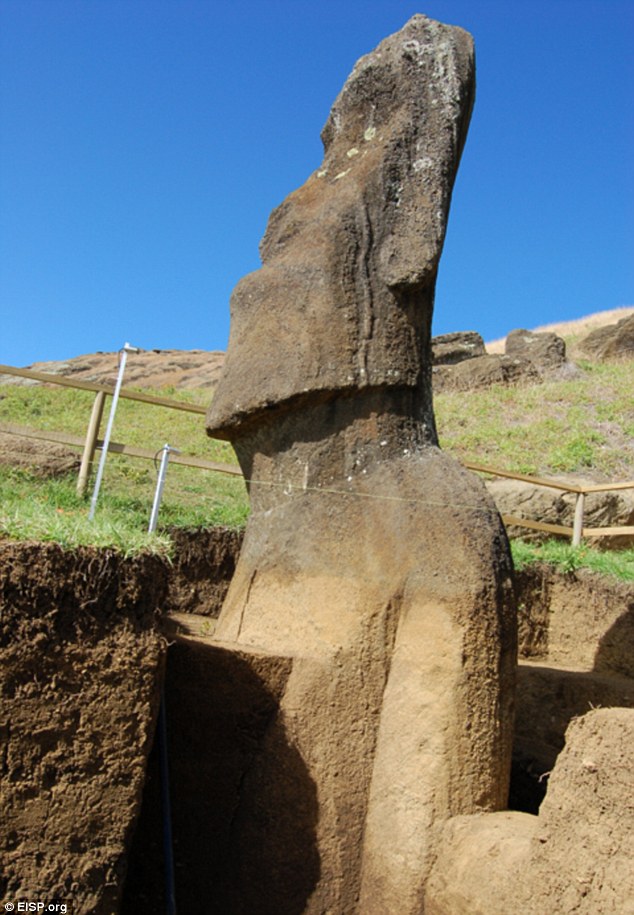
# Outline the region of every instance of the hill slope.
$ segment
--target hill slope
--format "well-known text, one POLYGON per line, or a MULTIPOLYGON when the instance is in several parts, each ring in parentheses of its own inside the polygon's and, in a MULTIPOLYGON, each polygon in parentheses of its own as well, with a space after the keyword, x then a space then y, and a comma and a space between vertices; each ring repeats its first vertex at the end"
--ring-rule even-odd
MULTIPOLYGON (((224 361, 224 353, 220 351, 190 350, 145 350, 129 356, 126 367, 125 385, 162 389, 211 391, 218 382, 224 361)), ((114 384, 118 368, 118 354, 114 352, 100 352, 73 357, 63 361, 51 361, 35 363, 28 367, 37 371, 68 375, 83 380, 114 384)), ((614 323, 622 318, 634 313, 634 305, 599 312, 576 320, 551 324, 534 329, 538 332, 548 330, 567 338, 573 343, 595 328, 614 323)), ((489 353, 504 352, 505 338, 485 344, 489 353)))

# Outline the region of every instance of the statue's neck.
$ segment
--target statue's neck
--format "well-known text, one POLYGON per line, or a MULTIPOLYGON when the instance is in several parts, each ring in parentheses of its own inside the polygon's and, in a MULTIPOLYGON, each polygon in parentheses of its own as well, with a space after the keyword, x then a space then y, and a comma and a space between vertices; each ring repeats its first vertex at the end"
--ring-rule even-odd
POLYGON ((438 443, 431 403, 421 405, 417 392, 410 389, 373 389, 353 396, 324 398, 320 402, 294 403, 292 409, 276 408, 270 415, 248 424, 233 443, 250 491, 252 511, 265 510, 288 498, 289 493, 343 485, 366 473, 375 465, 438 443))

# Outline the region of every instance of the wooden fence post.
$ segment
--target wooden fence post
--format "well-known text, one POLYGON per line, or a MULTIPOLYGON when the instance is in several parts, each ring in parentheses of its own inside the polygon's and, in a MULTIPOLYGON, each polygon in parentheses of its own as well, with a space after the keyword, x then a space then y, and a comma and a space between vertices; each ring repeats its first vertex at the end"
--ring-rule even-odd
POLYGON ((77 493, 80 497, 85 495, 96 448, 96 444, 104 408, 106 394, 102 391, 98 391, 95 397, 87 432, 82 456, 77 485, 77 493))
POLYGON ((581 543, 583 528, 584 512, 585 492, 578 492, 576 501, 573 527, 572 544, 573 547, 579 546, 581 543))

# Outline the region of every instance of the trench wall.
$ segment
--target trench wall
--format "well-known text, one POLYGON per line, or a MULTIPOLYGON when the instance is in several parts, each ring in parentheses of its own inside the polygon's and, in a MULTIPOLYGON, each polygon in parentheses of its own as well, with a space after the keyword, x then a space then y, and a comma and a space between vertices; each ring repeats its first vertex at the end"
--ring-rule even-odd
POLYGON ((157 715, 167 644, 160 622, 163 613, 177 607, 217 616, 241 541, 238 533, 222 530, 176 533, 176 553, 172 563, 151 555, 128 560, 113 551, 85 549, 65 551, 55 544, 0 542, 0 779, 1 789, 0 836, 0 897, 3 903, 36 902, 67 904, 69 912, 111 915, 119 909, 131 843, 139 813, 157 715))
MULTIPOLYGON (((156 752, 152 746, 166 656, 166 687, 174 817, 177 898, 211 912, 234 907, 242 830, 249 828, 239 804, 241 787, 275 709, 289 671, 262 658, 262 670, 254 677, 236 655, 212 644, 213 618, 218 615, 242 541, 235 531, 178 532, 173 562, 150 557, 129 560, 109 551, 79 550, 69 553, 52 544, 0 544, 0 758, 2 790, 0 894, 3 902, 17 900, 71 901, 73 913, 155 913, 163 905, 160 796, 156 752), (198 621, 195 635, 164 628, 166 617, 176 611, 198 621)), ((587 573, 562 575, 546 567, 532 567, 516 575, 520 625, 520 665, 515 746, 515 790, 528 769, 538 776, 551 769, 564 744, 566 728, 572 719, 599 705, 634 707, 634 589, 587 573)), ((283 910, 300 912, 320 869, 314 844, 317 798, 290 746, 280 746, 280 759, 302 801, 301 814, 279 823, 299 852, 293 868, 299 874, 283 910)), ((257 912, 261 892, 274 899, 284 862, 264 857, 249 907, 257 912)), ((518 809, 530 809, 520 796, 518 809)))
POLYGON ((549 774, 564 747, 567 728, 573 720, 596 708, 634 708, 634 586, 584 570, 563 573, 546 564, 534 564, 516 573, 519 641, 519 662, 516 703, 511 807, 536 814, 547 789, 549 774))

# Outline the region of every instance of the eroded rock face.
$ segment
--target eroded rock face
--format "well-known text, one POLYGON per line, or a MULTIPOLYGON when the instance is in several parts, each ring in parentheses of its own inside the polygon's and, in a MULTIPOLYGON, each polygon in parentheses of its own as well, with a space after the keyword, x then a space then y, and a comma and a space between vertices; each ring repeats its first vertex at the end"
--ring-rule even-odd
MULTIPOLYGON (((572 529, 575 511, 576 495, 518 480, 496 479, 487 481, 486 486, 502 515, 561 525, 572 529)), ((585 495, 584 526, 590 528, 634 525, 634 490, 622 490, 591 493, 585 495)), ((520 537, 526 540, 546 540, 548 535, 544 532, 534 531, 509 522, 506 527, 510 538, 520 537)), ((620 548, 631 546, 634 541, 634 535, 619 535, 602 537, 600 541, 602 548, 620 548)), ((571 485, 585 485, 594 483, 591 479, 575 474, 559 474, 556 479, 571 485)))
POLYGON ((593 331, 578 344, 582 352, 600 361, 618 358, 631 358, 634 354, 634 315, 630 315, 611 325, 599 328, 593 331))
POLYGON ((513 331, 506 337, 505 352, 507 356, 524 358, 531 362, 540 372, 547 372, 561 367, 566 362, 566 348, 565 341, 555 333, 549 332, 536 333, 523 329, 518 329, 513 331))
POLYGON ((533 915, 556 911, 562 915, 576 913, 625 913, 633 911, 634 881, 631 864, 634 853, 634 816, 630 800, 634 786, 631 762, 631 748, 634 737, 634 709, 596 709, 572 721, 566 734, 566 745, 554 768, 546 798, 537 817, 509 812, 477 817, 460 817, 450 821, 445 829, 444 840, 427 889, 424 912, 439 915, 501 915, 518 910, 533 915))
POLYGON ((538 383, 541 379, 541 375, 532 362, 527 359, 505 355, 487 354, 450 365, 433 365, 433 386, 435 392, 456 391, 469 391, 499 385, 515 385, 521 383, 538 383))
POLYGON ((486 355, 484 340, 479 333, 472 331, 442 334, 432 338, 432 365, 453 365, 475 357, 486 355))
POLYGON ((553 333, 534 333, 524 330, 514 330, 506 339, 505 354, 487 354, 481 336, 472 332, 443 335, 432 339, 433 369, 433 388, 436 393, 452 391, 468 391, 499 385, 534 384, 556 372, 560 375, 564 372, 571 373, 575 368, 566 361, 564 340, 553 333))
MULTIPOLYGON (((474 86, 472 41, 464 31, 417 16, 358 62, 335 103, 322 135, 326 152, 322 166, 272 214, 262 245, 263 268, 240 282, 232 298, 232 327, 225 369, 208 416, 208 432, 232 441, 249 485, 252 509, 238 566, 216 628, 217 640, 241 653, 293 659, 272 728, 297 750, 319 801, 313 831, 321 866, 310 895, 297 903, 296 912, 419 913, 426 874, 433 855, 433 826, 451 814, 496 809, 506 804, 511 750, 515 631, 508 546, 499 516, 483 485, 438 449, 432 405, 430 331, 435 281, 453 182, 470 117, 474 86)), ((268 758, 278 740, 265 740, 257 763, 268 775, 250 780, 241 803, 258 810, 242 853, 247 859, 269 840, 265 826, 284 796, 284 774, 268 758)))

